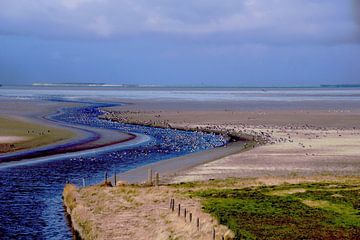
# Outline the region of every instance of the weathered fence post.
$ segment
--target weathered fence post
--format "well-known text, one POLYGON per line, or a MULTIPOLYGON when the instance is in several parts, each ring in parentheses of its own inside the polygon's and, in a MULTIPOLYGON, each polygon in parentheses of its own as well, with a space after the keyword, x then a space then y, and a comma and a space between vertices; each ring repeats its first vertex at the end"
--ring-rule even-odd
POLYGON ((159 186, 159 177, 160 179, 159 174, 157 171, 155 174, 155 186, 159 186))
POLYGON ((117 182, 116 173, 115 171, 114 178, 114 184, 116 187, 117 182))
POLYGON ((173 198, 172 211, 173 213, 174 211, 175 200, 173 198))
POLYGON ((216 235, 215 228, 213 228, 212 237, 213 240, 215 240, 216 235))
POLYGON ((152 170, 150 167, 148 170, 148 184, 151 185, 152 185, 152 170))
POLYGON ((197 230, 201 229, 200 228, 200 221, 198 217, 197 219, 197 230))
POLYGON ((192 213, 189 214, 189 220, 191 224, 192 221, 192 213))
POLYGON ((186 207, 184 210, 184 218, 186 222, 187 211, 186 207))
POLYGON ((81 179, 83 180, 83 187, 87 186, 85 184, 85 178, 81 179))
POLYGON ((107 182, 108 176, 107 170, 105 173, 105 182, 107 182))
POLYGON ((180 216, 181 205, 179 203, 178 206, 178 216, 180 216))

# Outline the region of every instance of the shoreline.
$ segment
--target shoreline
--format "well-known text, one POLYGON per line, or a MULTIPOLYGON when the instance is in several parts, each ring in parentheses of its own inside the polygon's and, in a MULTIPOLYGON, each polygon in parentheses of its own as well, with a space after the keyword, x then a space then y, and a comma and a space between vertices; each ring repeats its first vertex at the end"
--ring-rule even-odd
MULTIPOLYGON (((143 183, 147 181, 148 175, 148 170, 151 169, 154 173, 157 172, 160 176, 160 183, 169 183, 173 177, 177 175, 177 173, 191 169, 202 164, 208 163, 222 158, 230 155, 242 152, 247 150, 252 149, 253 143, 245 142, 231 142, 224 146, 198 152, 188 154, 183 156, 166 159, 162 160, 142 166, 136 168, 116 175, 116 178, 131 184, 136 183, 143 183), (247 147, 247 143, 249 146, 247 147)), ((113 182, 114 176, 112 176, 111 179, 113 182)))
MULTIPOLYGON (((269 141, 260 135, 254 135, 241 133, 228 130, 210 128, 173 125, 164 123, 133 121, 125 121, 124 119, 114 118, 111 112, 104 110, 107 112, 103 115, 99 116, 100 119, 128 124, 153 127, 156 128, 164 128, 162 129, 170 128, 175 130, 190 131, 198 131, 211 134, 223 135, 229 141, 223 146, 198 152, 188 154, 184 156, 170 158, 162 160, 132 169, 122 173, 116 174, 116 178, 129 183, 144 183, 147 179, 149 169, 160 174, 162 183, 168 182, 179 173, 193 168, 197 166, 218 160, 228 156, 246 151, 254 148, 258 145, 266 144, 269 141)), ((113 175, 111 179, 116 179, 113 175)))
POLYGON ((165 129, 170 128, 175 130, 201 132, 205 133, 221 135, 227 138, 228 142, 247 141, 252 141, 258 144, 263 144, 268 143, 269 139, 260 134, 249 134, 241 132, 237 132, 230 129, 217 129, 205 126, 187 126, 167 123, 165 122, 145 121, 129 119, 125 119, 117 116, 112 111, 103 110, 107 112, 98 118, 110 121, 134 125, 145 126, 156 128, 160 128, 165 129))
MULTIPOLYGON (((20 149, 16 151, 9 151, 0 154, 0 166, 11 165, 12 162, 22 162, 36 158, 43 158, 55 156, 60 154, 81 152, 82 151, 90 151, 95 149, 104 148, 134 140, 137 136, 135 134, 119 132, 111 130, 94 128, 86 126, 79 126, 57 121, 51 118, 63 110, 64 105, 58 103, 53 106, 41 110, 37 116, 34 112, 30 114, 15 111, 10 114, 5 112, 0 113, 10 119, 19 119, 26 124, 32 125, 31 124, 40 126, 45 128, 58 129, 58 131, 64 129, 72 134, 71 138, 62 139, 58 141, 51 142, 37 146, 20 149)), ((47 101, 37 100, 43 104, 52 104, 47 101)), ((20 101, 18 101, 13 105, 23 104, 27 104, 20 101)), ((65 104, 66 107, 69 104, 65 104)), ((79 104, 75 104, 77 107, 79 104)))
POLYGON ((84 156, 93 154, 96 152, 109 152, 113 150, 115 147, 115 149, 119 149, 129 147, 133 147, 139 144, 141 144, 147 141, 148 141, 148 137, 145 135, 136 134, 136 136, 134 139, 116 144, 106 146, 98 148, 92 149, 88 149, 80 152, 64 153, 62 154, 45 156, 37 158, 31 158, 33 159, 15 161, 0 163, 0 169, 17 166, 32 165, 30 164, 36 163, 45 162, 68 157, 84 156))

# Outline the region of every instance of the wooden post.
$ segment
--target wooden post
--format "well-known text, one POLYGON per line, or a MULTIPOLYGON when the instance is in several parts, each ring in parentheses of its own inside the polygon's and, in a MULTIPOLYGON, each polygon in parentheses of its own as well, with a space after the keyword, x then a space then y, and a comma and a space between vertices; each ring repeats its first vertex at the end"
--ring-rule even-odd
POLYGON ((192 221, 192 213, 189 214, 189 220, 191 224, 192 221))
POLYGON ((184 212, 184 218, 186 222, 187 211, 185 207, 184 212))
POLYGON ((198 217, 197 219, 197 230, 201 229, 200 228, 200 221, 198 217))
POLYGON ((117 182, 116 173, 115 171, 114 178, 114 183, 116 187, 117 182))
POLYGON ((108 177, 107 170, 105 173, 105 182, 107 182, 108 177))
POLYGON ((180 216, 181 205, 179 203, 178 206, 178 216, 180 216))
POLYGON ((148 184, 151 185, 152 185, 152 170, 150 167, 148 170, 148 184))
POLYGON ((224 234, 222 237, 222 240, 225 240, 224 234))
POLYGON ((215 233, 215 228, 213 228, 212 237, 213 240, 215 240, 216 232, 215 233))
POLYGON ((87 186, 85 184, 85 178, 81 179, 83 180, 83 187, 87 186))
POLYGON ((159 186, 159 177, 160 179, 159 174, 157 171, 155 174, 155 186, 159 186))
POLYGON ((170 208, 173 212, 174 210, 174 200, 175 199, 171 198, 170 203, 170 208))

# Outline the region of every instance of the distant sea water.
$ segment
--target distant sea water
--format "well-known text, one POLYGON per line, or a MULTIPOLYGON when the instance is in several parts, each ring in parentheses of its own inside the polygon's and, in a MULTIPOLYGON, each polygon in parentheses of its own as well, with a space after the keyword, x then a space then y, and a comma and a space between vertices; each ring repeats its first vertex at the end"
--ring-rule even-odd
POLYGON ((165 100, 206 101, 277 101, 288 102, 311 101, 335 101, 333 102, 344 101, 355 102, 360 101, 360 88, 327 88, 260 88, 233 88, 197 87, 193 88, 177 87, 138 87, 128 88, 92 86, 94 87, 78 86, 71 87, 57 86, 2 86, 0 89, 0 96, 20 96, 24 97, 43 96, 67 96, 73 98, 86 98, 93 96, 101 98, 124 99, 135 99, 146 100, 150 99, 165 100))

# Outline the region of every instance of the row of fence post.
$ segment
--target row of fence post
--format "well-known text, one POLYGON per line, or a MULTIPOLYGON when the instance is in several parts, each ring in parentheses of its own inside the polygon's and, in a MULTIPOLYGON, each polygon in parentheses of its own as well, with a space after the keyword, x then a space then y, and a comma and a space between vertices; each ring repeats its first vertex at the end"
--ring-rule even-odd
MULTIPOLYGON (((184 209, 184 217, 185 223, 187 220, 187 216, 189 216, 189 223, 192 223, 193 218, 193 214, 190 212, 185 208, 184 209)), ((148 179, 147 183, 150 185, 153 185, 153 177, 152 168, 148 169, 148 179)), ((173 213, 175 210, 175 199, 171 197, 170 202, 170 209, 173 213)), ((155 171, 155 186, 159 186, 159 173, 155 171)), ((200 231, 200 220, 198 216, 196 219, 196 226, 198 231, 200 231)), ((182 216, 181 215, 181 205, 180 203, 178 204, 177 213, 178 217, 182 216)), ((214 227, 212 230, 212 239, 215 240, 216 236, 216 231, 214 227)), ((108 172, 105 172, 104 177, 105 184, 108 180, 108 172)), ((116 174, 115 172, 114 177, 114 185, 116 186, 117 181, 116 174)), ((83 178, 83 187, 87 186, 86 185, 85 178, 83 178)), ((222 236, 221 239, 224 240, 224 236, 222 236)))
MULTIPOLYGON (((187 213, 189 217, 189 223, 192 223, 193 218, 193 214, 190 212, 185 208, 184 209, 184 215, 185 223, 187 220, 187 213)), ((176 199, 172 198, 170 200, 170 209, 173 213, 175 210, 175 200, 176 199)), ((196 226, 198 231, 200 231, 200 219, 198 216, 196 219, 196 226)), ((179 203, 177 207, 177 214, 179 218, 181 215, 181 204, 179 203)), ((212 240, 215 240, 216 236, 216 231, 214 227, 212 230, 212 240)), ((223 236, 221 236, 221 239, 223 240, 226 238, 223 236)))
MULTIPOLYGON (((155 172, 155 177, 153 180, 153 172, 151 168, 149 168, 148 171, 148 177, 147 184, 152 185, 159 186, 160 184, 160 174, 157 172, 155 172)), ((108 182, 108 173, 106 170, 104 174, 104 179, 105 183, 108 182)), ((116 186, 117 182, 117 177, 115 172, 114 177, 114 186, 116 186)), ((85 187, 86 187, 85 178, 83 178, 82 181, 82 186, 85 187)))
MULTIPOLYGON (((107 170, 104 174, 104 181, 105 183, 108 182, 108 174, 107 170)), ((85 178, 82 178, 82 187, 86 187, 86 183, 85 178)), ((117 182, 116 172, 114 175, 114 186, 116 186, 117 182)), ((69 183, 69 181, 66 182, 69 183)))

